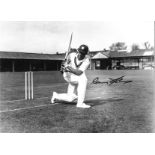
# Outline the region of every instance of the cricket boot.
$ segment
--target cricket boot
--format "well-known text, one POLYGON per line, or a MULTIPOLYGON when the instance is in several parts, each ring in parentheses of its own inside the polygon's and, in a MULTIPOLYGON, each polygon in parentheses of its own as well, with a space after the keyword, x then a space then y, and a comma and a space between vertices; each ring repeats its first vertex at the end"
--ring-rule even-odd
POLYGON ((57 93, 55 92, 54 91, 51 99, 51 104, 54 104, 56 100, 57 93))
POLYGON ((78 105, 75 107, 82 108, 90 108, 91 106, 84 103, 80 104, 76 104, 78 105))

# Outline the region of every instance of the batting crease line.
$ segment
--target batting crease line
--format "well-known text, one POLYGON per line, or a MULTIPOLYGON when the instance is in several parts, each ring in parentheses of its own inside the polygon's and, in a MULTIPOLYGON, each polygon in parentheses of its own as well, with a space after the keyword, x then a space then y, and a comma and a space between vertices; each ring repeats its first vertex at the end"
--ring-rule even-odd
POLYGON ((26 110, 35 108, 42 107, 46 106, 60 104, 58 103, 54 103, 56 104, 52 104, 42 105, 36 106, 24 108, 19 108, 11 110, 4 111, 0 111, 0 113, 11 112, 15 111, 26 110))
MULTIPOLYGON (((25 110, 37 108, 41 107, 52 106, 59 104, 62 104, 60 103, 57 103, 53 104, 49 104, 36 106, 24 108, 19 108, 11 110, 4 111, 0 111, 0 113, 4 113, 16 111, 25 110)), ((97 99, 102 97, 97 97, 95 98, 89 98, 89 100, 92 99, 97 99)), ((42 99, 42 98, 41 97, 41 99, 42 99)))
MULTIPOLYGON (((22 99, 20 99, 18 100, 5 101, 0 102, 2 103, 9 103, 21 101, 28 101, 30 100, 22 99)), ((49 97, 41 97, 39 98, 35 98, 34 100, 42 99, 47 98, 49 97)))

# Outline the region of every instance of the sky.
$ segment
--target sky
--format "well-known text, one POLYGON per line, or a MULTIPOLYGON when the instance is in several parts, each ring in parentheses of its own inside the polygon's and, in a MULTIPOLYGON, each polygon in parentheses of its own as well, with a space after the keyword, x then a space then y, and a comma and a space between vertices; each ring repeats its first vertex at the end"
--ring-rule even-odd
POLYGON ((89 45, 90 51, 109 49, 109 47, 112 43, 121 42, 125 42, 128 47, 128 50, 130 50, 132 44, 138 44, 143 49, 143 43, 148 41, 154 47, 154 22, 135 22, 129 21, 131 22, 118 22, 84 21, 25 21, 5 21, 0 23, 0 51, 12 51, 19 52, 42 53, 50 53, 52 54, 57 52, 62 53, 68 49, 70 36, 73 31, 73 37, 71 47, 74 48, 78 48, 80 44, 84 44, 89 45))

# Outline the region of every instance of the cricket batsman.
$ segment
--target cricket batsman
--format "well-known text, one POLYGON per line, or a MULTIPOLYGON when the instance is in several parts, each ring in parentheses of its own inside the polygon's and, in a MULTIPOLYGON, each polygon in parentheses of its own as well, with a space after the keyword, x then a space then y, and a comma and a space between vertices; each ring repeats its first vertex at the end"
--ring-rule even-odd
POLYGON ((59 93, 53 92, 53 94, 51 99, 51 103, 53 104, 57 101, 73 102, 73 101, 77 100, 77 104, 76 107, 81 108, 90 108, 90 105, 85 104, 84 101, 86 92, 87 82, 87 78, 85 72, 89 66, 90 64, 89 50, 88 46, 83 44, 77 50, 77 52, 72 52, 68 55, 66 63, 64 64, 63 71, 63 75, 64 79, 68 82, 68 88, 67 93, 57 94, 59 93))

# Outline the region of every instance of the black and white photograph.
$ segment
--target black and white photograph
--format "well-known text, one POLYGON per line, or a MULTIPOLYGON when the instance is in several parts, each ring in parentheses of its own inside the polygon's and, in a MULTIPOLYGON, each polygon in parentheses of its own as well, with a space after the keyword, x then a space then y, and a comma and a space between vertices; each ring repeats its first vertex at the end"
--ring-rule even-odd
POLYGON ((0 148, 0 154, 5 155, 27 155, 31 154, 38 155, 64 154, 71 155, 80 155, 85 154, 94 155, 140 155, 154 155, 155 109, 155 63, 154 59, 155 49, 155 37, 154 0, 116 0, 64 0, 66 1, 58 0, 1 0, 0 3, 0 148))
POLYGON ((145 21, 135 22, 79 21, 4 21, 0 23, 0 132, 5 133, 154 133, 154 73, 155 69, 154 56, 154 21, 146 22, 145 21))

